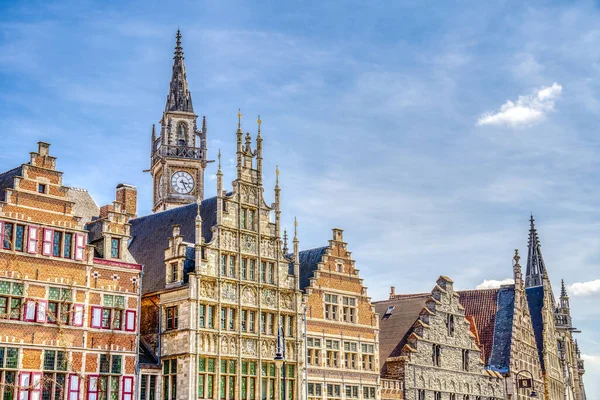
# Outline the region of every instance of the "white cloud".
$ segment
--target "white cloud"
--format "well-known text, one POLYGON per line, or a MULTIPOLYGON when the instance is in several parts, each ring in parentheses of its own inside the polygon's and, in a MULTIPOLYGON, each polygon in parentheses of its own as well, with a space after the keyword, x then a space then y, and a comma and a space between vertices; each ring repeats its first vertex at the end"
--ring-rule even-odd
POLYGON ((600 294, 600 279, 590 281, 586 282, 579 282, 569 285, 568 290, 569 294, 576 296, 588 296, 598 294, 600 294))
POLYGON ((507 279, 499 280, 485 280, 480 284, 475 288, 477 289, 489 289, 498 288, 503 285, 514 284, 514 279, 510 278, 505 278, 507 279))
POLYGON ((600 356, 596 355, 582 354, 581 356, 583 360, 587 362, 588 363, 600 363, 600 356))
POLYGON ((542 120, 548 112, 553 111, 555 100, 562 94, 562 86, 555 82, 551 86, 543 87, 526 96, 519 96, 518 100, 515 102, 509 100, 501 106, 500 110, 496 113, 490 112, 484 114, 477 120, 477 125, 502 125, 515 126, 529 124, 542 120))

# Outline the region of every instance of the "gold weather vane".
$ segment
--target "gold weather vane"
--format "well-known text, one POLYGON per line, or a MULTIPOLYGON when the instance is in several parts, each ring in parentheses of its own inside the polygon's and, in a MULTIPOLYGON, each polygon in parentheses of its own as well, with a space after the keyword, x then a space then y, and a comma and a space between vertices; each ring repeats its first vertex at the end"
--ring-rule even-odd
POLYGON ((297 230, 298 224, 296 217, 294 217, 294 235, 296 238, 297 234, 297 230))
POLYGON ((258 116, 257 122, 258 126, 258 134, 260 135, 261 130, 261 126, 262 122, 259 114, 258 116))
POLYGON ((278 184, 279 174, 280 172, 278 168, 278 165, 276 165, 276 184, 278 184))
POLYGON ((241 128, 241 120, 242 116, 241 109, 238 109, 238 115, 237 113, 238 119, 238 128, 242 129, 241 128))

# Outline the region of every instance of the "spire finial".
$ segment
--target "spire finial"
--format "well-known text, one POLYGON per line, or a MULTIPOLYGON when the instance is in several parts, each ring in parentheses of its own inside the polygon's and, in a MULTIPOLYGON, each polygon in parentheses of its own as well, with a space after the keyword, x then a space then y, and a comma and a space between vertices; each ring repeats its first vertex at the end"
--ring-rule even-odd
POLYGON ((238 121, 238 130, 241 130, 241 120, 242 116, 241 109, 238 109, 238 115, 237 113, 238 121))
POLYGON ((258 126, 258 136, 260 136, 261 130, 261 126, 262 122, 259 114, 258 116, 257 122, 258 126))
POLYGON ((275 170, 276 176, 276 186, 278 186, 279 180, 279 176, 280 172, 277 164, 276 167, 276 172, 275 170))
POLYGON ((221 151, 222 150, 218 149, 218 171, 221 171, 221 151))
POLYGON ((294 217, 294 238, 297 238, 297 230, 298 224, 297 219, 298 218, 294 217))
POLYGON ((518 249, 515 249, 515 254, 513 258, 514 262, 515 260, 515 265, 519 265, 520 256, 519 255, 518 249))
POLYGON ((563 298, 568 297, 564 281, 564 279, 561 279, 561 298, 563 298))
POLYGON ((288 230, 284 229, 283 240, 283 250, 284 254, 287 254, 289 250, 288 247, 288 238, 287 231, 288 230))
POLYGON ((183 51, 181 45, 181 38, 182 36, 179 28, 178 28, 176 36, 176 42, 175 53, 174 51, 175 57, 173 58, 183 58, 183 51))

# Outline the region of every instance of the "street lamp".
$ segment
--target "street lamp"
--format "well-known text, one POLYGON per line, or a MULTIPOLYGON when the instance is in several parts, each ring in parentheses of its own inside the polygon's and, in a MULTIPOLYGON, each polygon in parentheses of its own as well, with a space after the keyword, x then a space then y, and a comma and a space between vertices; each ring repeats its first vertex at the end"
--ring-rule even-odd
POLYGON ((274 358, 274 361, 277 367, 282 371, 283 379, 283 400, 287 400, 287 386, 286 361, 285 338, 284 329, 281 325, 278 330, 278 336, 277 341, 278 345, 277 348, 277 352, 274 358))
POLYGON ((516 374, 517 386, 517 392, 521 389, 527 389, 531 388, 532 390, 529 396, 531 399, 535 399, 539 398, 535 390, 535 383, 533 375, 530 371, 526 370, 521 370, 516 374), (528 373, 531 378, 532 379, 524 378, 520 380, 518 376, 522 373, 528 373))

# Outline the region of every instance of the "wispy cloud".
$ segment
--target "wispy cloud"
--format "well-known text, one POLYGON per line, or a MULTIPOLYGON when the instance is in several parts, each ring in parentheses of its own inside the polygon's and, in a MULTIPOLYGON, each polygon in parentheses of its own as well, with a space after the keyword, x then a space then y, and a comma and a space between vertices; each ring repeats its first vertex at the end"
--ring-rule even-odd
POLYGON ((517 126, 531 124, 541 120, 550 112, 554 110, 555 100, 562 94, 562 86, 555 82, 551 86, 543 87, 534 91, 531 95, 519 96, 518 100, 514 102, 510 100, 503 104, 498 112, 489 112, 482 115, 477 121, 477 125, 481 126, 486 125, 496 125, 517 126))
POLYGON ((498 288, 504 285, 510 284, 514 284, 514 279, 510 278, 505 278, 507 279, 499 280, 484 280, 481 284, 477 285, 476 289, 489 289, 498 288))
POLYGON ((569 295, 570 294, 573 296, 591 296, 600 294, 600 279, 596 279, 591 281, 574 283, 568 286, 569 295))

